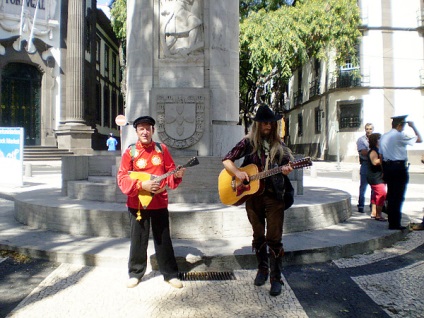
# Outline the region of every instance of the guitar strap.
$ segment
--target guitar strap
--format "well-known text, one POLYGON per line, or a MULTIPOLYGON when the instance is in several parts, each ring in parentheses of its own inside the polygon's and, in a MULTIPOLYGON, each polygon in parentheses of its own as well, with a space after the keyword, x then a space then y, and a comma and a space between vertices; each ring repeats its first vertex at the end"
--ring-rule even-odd
POLYGON ((264 145, 263 145, 264 147, 266 160, 265 165, 265 169, 263 170, 269 170, 270 153, 270 146, 267 140, 264 140, 264 145))
MULTIPOLYGON (((131 144, 130 147, 131 147, 130 152, 131 158, 131 162, 133 162, 136 150, 136 144, 131 144)), ((159 142, 155 142, 155 150, 160 153, 162 152, 162 147, 160 143, 159 142)))

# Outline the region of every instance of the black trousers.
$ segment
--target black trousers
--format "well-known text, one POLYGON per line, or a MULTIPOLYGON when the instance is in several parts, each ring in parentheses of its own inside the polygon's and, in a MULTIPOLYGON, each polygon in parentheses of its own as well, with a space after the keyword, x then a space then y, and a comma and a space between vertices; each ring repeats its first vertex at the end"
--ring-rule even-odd
POLYGON ((151 224, 155 251, 159 269, 165 280, 169 280, 178 276, 178 269, 172 243, 170 236, 169 221, 169 213, 167 209, 153 210, 146 210, 142 211, 142 221, 137 221, 134 215, 138 210, 133 209, 129 209, 130 227, 130 249, 128 265, 129 277, 140 279, 144 276, 147 266, 147 251, 151 224))
POLYGON ((387 194, 386 198, 387 202, 387 210, 389 225, 389 227, 397 227, 401 226, 402 211, 402 207, 405 197, 406 190, 409 180, 409 176, 408 169, 404 162, 383 162, 383 178, 387 185, 387 194))

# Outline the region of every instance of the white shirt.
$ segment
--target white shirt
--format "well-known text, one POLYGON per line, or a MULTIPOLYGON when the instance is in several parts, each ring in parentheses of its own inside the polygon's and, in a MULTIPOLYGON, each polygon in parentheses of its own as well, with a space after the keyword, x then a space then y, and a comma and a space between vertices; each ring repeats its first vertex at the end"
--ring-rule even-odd
POLYGON ((384 162, 388 160, 394 161, 403 160, 407 160, 407 152, 406 145, 413 145, 417 140, 417 136, 413 136, 413 137, 406 135, 403 131, 401 132, 393 128, 388 132, 383 135, 380 140, 380 153, 382 154, 384 162))

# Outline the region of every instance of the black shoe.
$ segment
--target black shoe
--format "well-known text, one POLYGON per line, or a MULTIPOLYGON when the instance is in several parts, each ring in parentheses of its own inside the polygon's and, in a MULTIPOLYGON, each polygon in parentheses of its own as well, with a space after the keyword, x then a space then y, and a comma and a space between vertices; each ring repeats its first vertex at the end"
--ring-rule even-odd
POLYGON ((262 271, 263 270, 258 270, 256 277, 254 281, 254 285, 256 286, 260 286, 264 285, 268 278, 268 272, 262 271))
POLYGON ((284 285, 283 281, 273 281, 271 282, 270 295, 272 296, 276 296, 280 295, 282 290, 282 286, 284 285))
POLYGON ((358 206, 358 212, 360 213, 364 213, 364 207, 362 207, 358 206))
POLYGON ((389 230, 404 230, 407 228, 404 226, 389 226, 389 230))

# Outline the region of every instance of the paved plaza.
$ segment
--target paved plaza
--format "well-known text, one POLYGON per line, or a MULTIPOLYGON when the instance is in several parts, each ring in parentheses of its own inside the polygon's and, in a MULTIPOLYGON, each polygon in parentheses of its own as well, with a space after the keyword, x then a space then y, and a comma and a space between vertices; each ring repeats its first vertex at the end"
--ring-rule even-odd
MULTIPOLYGON (((156 271, 149 268, 141 283, 134 289, 126 288, 127 275, 125 266, 99 266, 93 267, 72 263, 60 263, 51 272, 7 317, 204 317, 423 317, 424 305, 424 230, 407 233, 406 238, 389 247, 368 253, 321 263, 289 265, 284 268, 284 286, 282 294, 277 297, 269 296, 269 283, 259 287, 252 285, 256 270, 234 270, 235 280, 205 281, 184 281, 184 289, 175 289, 163 281, 163 277, 156 271)), ((347 163, 338 168, 334 163, 317 163, 313 171, 305 171, 304 186, 322 186, 338 188, 351 193, 353 212, 356 206, 358 183, 351 171, 356 167, 347 163)), ((422 196, 422 184, 410 184, 404 209, 403 224, 420 221, 423 215, 424 200, 422 196)), ((36 177, 39 181, 38 186, 43 188, 42 178, 54 181, 57 176, 43 174, 36 177)), ((424 169, 417 165, 412 172, 424 177, 424 169)), ((12 207, 12 201, 1 199, 2 207, 12 207)), ((377 222, 370 219, 368 215, 362 216, 368 222, 377 222)), ((354 211, 353 218, 357 218, 359 214, 354 211)), ((381 231, 387 225, 381 224, 381 231)))
POLYGON ((137 288, 129 289, 125 287, 126 275, 125 270, 117 268, 91 267, 69 264, 62 264, 28 295, 8 317, 184 317, 358 317, 422 317, 424 308, 424 256, 423 252, 424 231, 410 233, 407 240, 398 243, 393 247, 377 251, 372 254, 337 260, 332 262, 303 266, 290 266, 283 271, 285 284, 282 294, 277 297, 268 296, 269 284, 259 287, 253 285, 255 270, 238 270, 234 272, 236 280, 220 281, 185 281, 183 289, 175 289, 165 283, 158 273, 150 270, 137 288))

